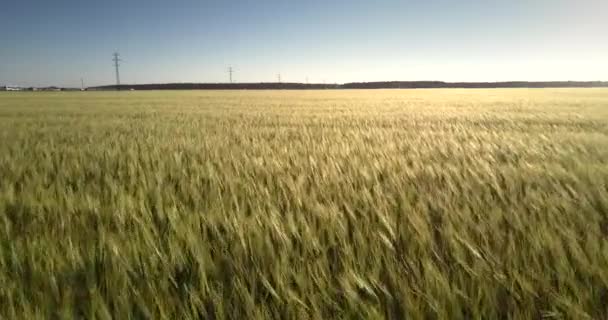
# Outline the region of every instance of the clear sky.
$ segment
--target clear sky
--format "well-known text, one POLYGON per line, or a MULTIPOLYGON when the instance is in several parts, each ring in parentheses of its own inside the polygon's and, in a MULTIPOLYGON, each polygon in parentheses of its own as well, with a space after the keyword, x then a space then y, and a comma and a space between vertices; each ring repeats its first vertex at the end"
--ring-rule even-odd
POLYGON ((524 80, 534 81, 557 80, 608 80, 608 0, 466 0, 462 1, 324 0, 225 0, 219 1, 191 0, 108 0, 104 1, 62 0, 5 0, 0 5, 0 84, 31 86, 79 86, 82 77, 87 85, 113 84, 114 78, 111 56, 115 50, 122 55, 121 78, 124 83, 196 82, 227 82, 229 65, 235 68, 235 82, 275 82, 279 72, 285 82, 304 82, 307 76, 311 83, 340 83, 358 81, 403 80, 487 81, 524 80))

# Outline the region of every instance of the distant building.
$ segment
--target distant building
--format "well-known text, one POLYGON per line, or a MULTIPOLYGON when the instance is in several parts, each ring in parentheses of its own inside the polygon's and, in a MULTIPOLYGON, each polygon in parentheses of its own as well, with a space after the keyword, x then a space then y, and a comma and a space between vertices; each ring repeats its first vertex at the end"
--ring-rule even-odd
POLYGON ((11 87, 7 86, 6 89, 6 91, 22 91, 23 89, 19 87, 11 87))
POLYGON ((61 88, 56 87, 52 86, 53 87, 49 87, 39 88, 40 91, 61 91, 61 88))

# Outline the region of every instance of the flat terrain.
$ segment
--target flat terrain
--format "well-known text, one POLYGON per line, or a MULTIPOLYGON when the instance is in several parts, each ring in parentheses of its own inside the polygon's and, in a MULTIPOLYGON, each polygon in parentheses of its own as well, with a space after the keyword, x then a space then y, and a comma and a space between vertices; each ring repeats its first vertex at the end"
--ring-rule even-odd
POLYGON ((0 319, 96 318, 101 319, 270 319, 383 319, 536 319, 541 318, 608 319, 608 89, 549 89, 447 90, 309 91, 223 91, 0 93, 0 319))

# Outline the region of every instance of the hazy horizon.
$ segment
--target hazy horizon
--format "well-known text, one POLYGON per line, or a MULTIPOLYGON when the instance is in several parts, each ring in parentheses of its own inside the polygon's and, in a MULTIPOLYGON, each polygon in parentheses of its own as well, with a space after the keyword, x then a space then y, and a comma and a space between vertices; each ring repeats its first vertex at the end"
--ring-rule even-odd
POLYGON ((336 83, 380 81, 407 81, 430 80, 453 82, 539 81, 608 81, 608 41, 607 1, 586 0, 577 2, 536 0, 489 3, 480 0, 455 2, 447 1, 378 1, 371 3, 344 1, 296 3, 276 0, 259 3, 252 1, 215 2, 203 1, 177 1, 172 3, 136 0, 123 3, 116 0, 88 3, 70 0, 61 0, 56 2, 26 1, 5 3, 0 14, 0 27, 4 30, 0 52, 0 85, 41 86, 52 85, 78 87, 83 77, 87 86, 114 84, 112 53, 117 50, 122 56, 121 82, 131 84, 143 83, 228 82, 228 66, 235 67, 234 82, 276 82, 278 73, 285 82, 336 83))

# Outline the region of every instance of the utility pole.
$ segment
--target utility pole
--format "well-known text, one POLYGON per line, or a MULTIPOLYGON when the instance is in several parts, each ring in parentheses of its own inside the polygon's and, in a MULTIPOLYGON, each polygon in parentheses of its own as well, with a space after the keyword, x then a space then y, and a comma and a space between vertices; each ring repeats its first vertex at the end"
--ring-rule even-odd
POLYGON ((84 91, 84 82, 83 78, 79 79, 81 80, 81 91, 84 91))
POLYGON ((229 78, 230 83, 233 83, 233 74, 234 72, 233 67, 229 66, 231 67, 228 68, 229 78))
POLYGON ((120 60, 121 62, 120 56, 118 52, 115 52, 113 55, 113 60, 115 69, 116 77, 116 87, 118 91, 120 84, 119 65, 120 60))
POLYGON ((281 74, 279 74, 281 73, 277 74, 278 79, 278 83, 281 83, 281 74))

